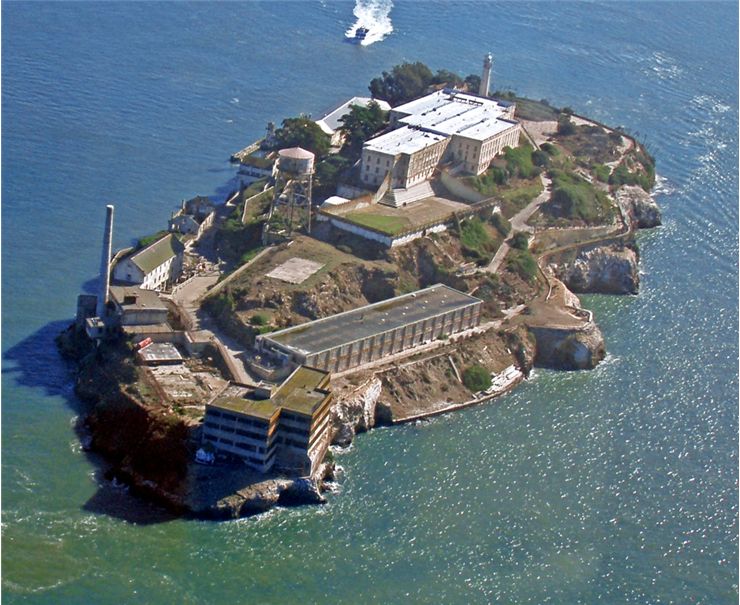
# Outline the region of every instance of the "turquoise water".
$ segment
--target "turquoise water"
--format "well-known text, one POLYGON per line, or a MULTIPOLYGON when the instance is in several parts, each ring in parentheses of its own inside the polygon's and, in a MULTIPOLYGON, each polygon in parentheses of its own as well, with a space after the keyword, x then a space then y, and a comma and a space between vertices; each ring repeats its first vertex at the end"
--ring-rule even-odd
POLYGON ((390 10, 393 32, 383 41, 362 49, 341 42, 353 19, 353 3, 2 3, 2 347, 2 597, 8 603, 412 602, 417 603, 737 603, 738 183, 738 9, 734 3, 466 3, 400 1, 390 10), (610 357, 591 373, 537 372, 534 380, 497 402, 424 423, 363 434, 338 460, 345 470, 340 490, 325 507, 277 510, 261 517, 219 524, 176 520, 104 482, 96 460, 82 453, 72 427, 78 410, 68 369, 54 351, 53 337, 73 315, 76 294, 96 276, 105 202, 117 203, 115 245, 160 228, 180 199, 196 194, 225 195, 233 172, 227 156, 261 134, 266 122, 303 112, 318 114, 350 96, 365 93, 368 80, 405 59, 465 73, 478 73, 483 53, 494 52, 494 88, 508 87, 637 132, 657 157, 665 227, 640 235, 642 287, 639 297, 583 297, 604 331, 610 357))

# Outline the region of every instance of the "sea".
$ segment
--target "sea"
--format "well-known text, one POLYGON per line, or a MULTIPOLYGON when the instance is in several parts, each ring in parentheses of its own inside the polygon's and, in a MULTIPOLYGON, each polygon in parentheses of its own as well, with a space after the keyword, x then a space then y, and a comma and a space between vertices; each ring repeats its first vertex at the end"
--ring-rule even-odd
POLYGON ((8 604, 310 603, 727 604, 738 602, 738 4, 734 2, 489 2, 377 0, 373 1, 167 2, 2 2, 2 601, 8 604), (515 91, 629 130, 655 155, 659 177, 655 197, 665 213, 663 227, 640 233, 641 287, 637 296, 582 296, 583 304, 593 311, 606 339, 608 358, 592 372, 539 371, 515 392, 490 403, 427 421, 360 434, 349 449, 336 453, 342 478, 324 506, 280 508, 256 517, 221 523, 178 519, 105 480, 103 461, 82 449, 74 427, 83 407, 74 395, 72 370, 55 350, 54 337, 73 319, 77 294, 95 288, 107 202, 116 204, 114 247, 161 229, 180 201, 201 193, 223 201, 236 175, 228 156, 263 135, 266 123, 305 113, 317 118, 354 95, 367 95, 369 80, 405 61, 477 75, 489 50, 494 56, 492 88, 515 91), (346 43, 344 33, 368 24, 375 38, 365 46, 346 43))

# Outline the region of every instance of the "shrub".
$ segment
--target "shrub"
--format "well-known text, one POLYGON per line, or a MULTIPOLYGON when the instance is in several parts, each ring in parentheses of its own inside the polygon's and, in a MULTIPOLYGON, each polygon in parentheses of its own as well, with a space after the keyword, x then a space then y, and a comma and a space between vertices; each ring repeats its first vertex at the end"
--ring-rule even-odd
POLYGON ((507 237, 511 230, 511 225, 507 218, 500 212, 495 212, 491 218, 491 222, 496 229, 500 232, 503 237, 507 237))
POLYGON ((529 250, 512 250, 508 257, 508 266, 514 271, 523 279, 531 283, 535 279, 537 272, 537 263, 529 250))
POLYGON ((268 319, 265 315, 261 314, 255 314, 249 320, 252 325, 259 326, 264 326, 268 323, 268 319))
POLYGON ((568 115, 562 115, 558 120, 557 131, 558 135, 567 136, 575 134, 576 130, 575 126, 568 115))
POLYGON ((536 166, 544 167, 548 166, 550 161, 548 153, 544 151, 540 150, 536 150, 532 152, 531 157, 532 163, 536 166))
POLYGON ((344 244, 341 244, 336 246, 338 250, 347 254, 353 254, 352 250, 349 246, 344 244))
POLYGON ((548 155, 552 156, 556 156, 560 153, 557 147, 551 143, 545 142, 540 146, 542 151, 545 151, 548 155))
POLYGON ((535 169, 532 158, 532 148, 528 145, 522 145, 515 148, 506 147, 504 151, 504 158, 506 161, 509 174, 518 176, 525 179, 530 178, 535 175, 535 169))
POLYGON ((472 392, 477 392, 485 390, 491 386, 491 378, 490 373, 487 369, 480 365, 474 365, 465 369, 462 376, 464 385, 472 392))
POLYGON ((598 180, 605 183, 609 181, 610 173, 609 167, 602 164, 594 164, 592 167, 593 172, 597 179, 598 180))
POLYGON ((514 234, 511 240, 511 247, 520 250, 528 250, 529 238, 526 233, 522 232, 518 232, 514 234))

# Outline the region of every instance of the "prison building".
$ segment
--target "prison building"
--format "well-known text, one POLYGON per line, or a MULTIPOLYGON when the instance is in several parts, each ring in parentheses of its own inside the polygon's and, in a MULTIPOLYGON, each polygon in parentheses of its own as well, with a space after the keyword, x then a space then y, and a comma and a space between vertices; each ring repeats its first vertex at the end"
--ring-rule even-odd
POLYGON ((443 89, 392 109, 390 113, 390 124, 395 130, 365 142, 362 153, 361 180, 368 185, 379 185, 387 172, 392 171, 391 188, 408 188, 430 178, 439 163, 452 162, 461 165, 464 171, 477 175, 485 171, 493 160, 506 146, 517 147, 521 130, 520 124, 514 120, 514 104, 478 96, 451 89, 443 89))
POLYGON ((333 398, 329 385, 330 373, 307 367, 298 367, 273 393, 263 389, 230 387, 224 394, 207 404, 203 428, 203 440, 220 452, 240 458, 250 467, 261 472, 267 472, 274 468, 300 475, 311 475, 323 459, 329 444, 329 412, 333 398))
POLYGON ((325 371, 340 372, 407 350, 440 337, 458 333, 478 325, 480 321, 481 300, 442 284, 437 284, 428 288, 342 313, 268 334, 257 336, 255 346, 260 352, 281 359, 287 363, 308 365, 325 371))

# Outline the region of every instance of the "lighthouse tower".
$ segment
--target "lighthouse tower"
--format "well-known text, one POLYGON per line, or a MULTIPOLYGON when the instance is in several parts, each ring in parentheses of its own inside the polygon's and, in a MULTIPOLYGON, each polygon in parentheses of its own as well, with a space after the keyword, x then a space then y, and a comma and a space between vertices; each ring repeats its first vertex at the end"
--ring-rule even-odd
POLYGON ((490 84, 490 78, 493 60, 492 61, 492 56, 489 52, 484 58, 482 75, 478 92, 479 96, 488 97, 490 84))

